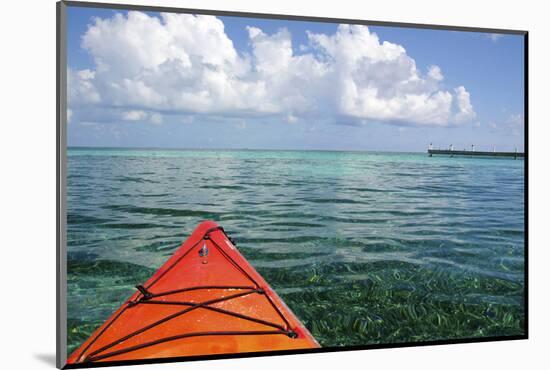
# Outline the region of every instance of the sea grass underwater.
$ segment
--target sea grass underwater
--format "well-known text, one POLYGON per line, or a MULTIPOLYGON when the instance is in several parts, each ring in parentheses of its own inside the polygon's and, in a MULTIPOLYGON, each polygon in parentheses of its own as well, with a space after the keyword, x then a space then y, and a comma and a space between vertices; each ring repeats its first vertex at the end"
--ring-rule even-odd
MULTIPOLYGON (((466 273, 458 276, 451 276, 446 272, 422 268, 406 263, 379 262, 364 264, 342 264, 281 269, 260 268, 259 271, 323 346, 329 347, 417 341, 428 341, 523 334, 524 313, 520 305, 510 305, 510 301, 521 299, 524 285, 497 278, 478 277, 466 273), (360 275, 360 280, 348 280, 349 275, 360 275), (497 299, 488 299, 483 297, 501 297, 497 299)), ((71 263, 74 280, 89 275, 84 281, 93 281, 95 274, 100 274, 103 283, 110 274, 111 286, 120 286, 119 290, 108 289, 101 294, 99 284, 83 285, 84 289, 98 289, 98 296, 87 302, 80 302, 95 310, 105 312, 97 317, 108 316, 112 310, 111 302, 126 298, 133 292, 132 287, 148 278, 155 271, 143 267, 106 261, 98 261, 90 264, 75 262, 71 263)), ((89 322, 82 320, 69 320, 72 351, 93 332, 104 321, 100 319, 89 322)), ((253 252, 248 258, 255 257, 253 252)))
POLYGON ((80 345, 113 311, 171 255, 202 219, 212 219, 224 227, 237 241, 239 250, 269 283, 324 347, 519 335, 524 333, 524 161, 493 159, 433 158, 420 154, 382 153, 233 151, 178 151, 102 149, 70 149, 68 160, 68 353, 80 345))

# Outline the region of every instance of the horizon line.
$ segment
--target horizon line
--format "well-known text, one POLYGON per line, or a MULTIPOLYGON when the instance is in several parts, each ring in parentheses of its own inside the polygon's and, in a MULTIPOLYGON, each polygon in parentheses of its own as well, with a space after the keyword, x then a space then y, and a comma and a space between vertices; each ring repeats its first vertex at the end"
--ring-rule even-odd
POLYGON ((128 149, 151 150, 195 150, 206 151, 211 150, 234 151, 299 151, 332 152, 376 152, 399 153, 427 153, 427 149, 424 151, 409 151, 387 150, 357 149, 308 149, 288 148, 284 149, 266 148, 211 148, 203 147, 199 148, 195 147, 166 147, 144 146, 100 146, 78 145, 67 145, 66 149, 128 149))

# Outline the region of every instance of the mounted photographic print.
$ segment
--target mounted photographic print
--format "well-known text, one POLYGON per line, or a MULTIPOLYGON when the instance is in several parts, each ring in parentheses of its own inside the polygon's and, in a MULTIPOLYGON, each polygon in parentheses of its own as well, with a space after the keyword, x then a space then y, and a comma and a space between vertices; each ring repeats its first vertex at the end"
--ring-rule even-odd
POLYGON ((350 20, 61 1, 58 12, 58 366, 66 368, 329 351, 527 338, 527 173, 527 32, 350 20))

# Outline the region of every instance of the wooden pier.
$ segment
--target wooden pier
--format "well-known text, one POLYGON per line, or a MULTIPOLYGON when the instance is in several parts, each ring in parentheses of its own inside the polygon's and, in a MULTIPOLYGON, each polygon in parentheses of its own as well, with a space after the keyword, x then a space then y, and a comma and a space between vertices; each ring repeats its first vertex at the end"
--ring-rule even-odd
POLYGON ((482 157, 504 157, 517 159, 518 158, 524 158, 525 154, 520 152, 506 152, 484 151, 462 150, 454 150, 446 149, 448 150, 434 149, 428 149, 428 153, 430 157, 434 155, 446 155, 451 157, 456 156, 482 157))

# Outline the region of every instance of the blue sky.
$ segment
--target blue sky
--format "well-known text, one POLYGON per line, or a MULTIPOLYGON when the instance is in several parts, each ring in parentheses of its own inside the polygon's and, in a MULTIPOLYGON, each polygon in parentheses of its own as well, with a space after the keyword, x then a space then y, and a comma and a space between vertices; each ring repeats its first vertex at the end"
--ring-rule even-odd
POLYGON ((103 9, 68 7, 69 124, 68 129, 68 146, 294 149, 423 151, 431 141, 436 147, 468 148, 474 143, 478 149, 523 150, 524 82, 523 36, 389 27, 348 27, 335 24, 231 17, 208 17, 190 18, 186 14, 163 17, 157 13, 130 13, 103 9))

